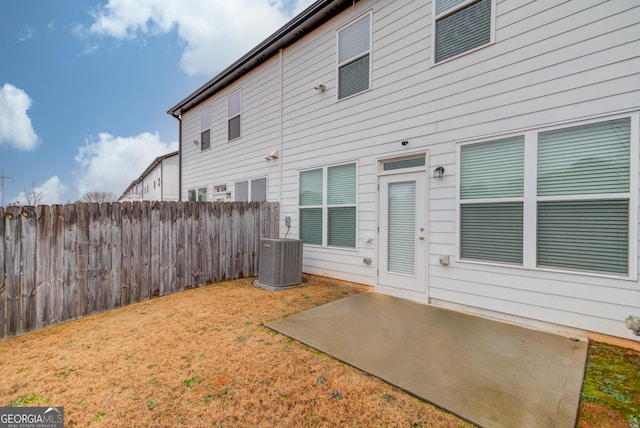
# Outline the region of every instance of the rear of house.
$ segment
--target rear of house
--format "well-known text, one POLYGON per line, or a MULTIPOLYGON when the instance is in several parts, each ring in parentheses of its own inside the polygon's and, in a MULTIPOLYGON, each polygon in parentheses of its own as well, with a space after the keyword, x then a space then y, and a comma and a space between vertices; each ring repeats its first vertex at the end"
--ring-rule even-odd
POLYGON ((640 316, 640 286, 638 280, 638 155, 640 112, 640 4, 629 0, 562 2, 544 0, 322 1, 318 2, 168 112, 180 120, 181 199, 281 202, 281 235, 304 239, 304 272, 370 285, 377 291, 415 300, 532 324, 549 323, 638 340, 623 324, 628 315, 640 316))

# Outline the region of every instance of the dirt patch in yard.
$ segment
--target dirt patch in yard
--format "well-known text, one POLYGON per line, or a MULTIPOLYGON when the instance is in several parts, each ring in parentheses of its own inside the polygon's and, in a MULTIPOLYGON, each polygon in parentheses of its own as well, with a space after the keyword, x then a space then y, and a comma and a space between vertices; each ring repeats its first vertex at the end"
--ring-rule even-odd
POLYGON ((360 288, 315 278, 303 287, 273 292, 254 287, 249 279, 216 284, 152 300, 0 342, 1 368, 0 405, 64 406, 66 427, 107 426, 171 427, 176 426, 361 426, 454 427, 471 426, 464 421, 358 370, 262 327, 262 323, 361 292, 360 288))

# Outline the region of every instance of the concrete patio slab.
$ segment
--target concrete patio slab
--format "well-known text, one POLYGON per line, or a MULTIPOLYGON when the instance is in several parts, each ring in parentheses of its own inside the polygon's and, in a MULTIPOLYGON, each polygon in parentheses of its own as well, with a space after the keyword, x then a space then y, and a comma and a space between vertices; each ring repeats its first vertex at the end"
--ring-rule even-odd
POLYGON ((490 427, 575 427, 587 353, 588 341, 554 334, 375 293, 363 293, 266 324, 270 328, 378 377, 408 392, 481 426, 490 427))

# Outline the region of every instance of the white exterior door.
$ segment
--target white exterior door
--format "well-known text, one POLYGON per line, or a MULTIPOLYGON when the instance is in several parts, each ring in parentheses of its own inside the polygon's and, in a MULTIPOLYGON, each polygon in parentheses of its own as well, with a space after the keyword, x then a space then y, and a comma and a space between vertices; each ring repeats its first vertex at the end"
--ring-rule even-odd
POLYGON ((426 172, 411 172, 392 175, 380 176, 379 213, 379 259, 378 282, 380 291, 406 298, 423 301, 427 300, 426 254, 427 249, 426 210, 427 195, 426 190, 426 172))

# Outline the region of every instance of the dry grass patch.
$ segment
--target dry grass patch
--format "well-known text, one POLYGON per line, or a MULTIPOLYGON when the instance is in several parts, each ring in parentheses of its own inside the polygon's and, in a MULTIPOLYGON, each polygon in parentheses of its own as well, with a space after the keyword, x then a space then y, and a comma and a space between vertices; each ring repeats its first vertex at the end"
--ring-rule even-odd
POLYGON ((3 358, 0 374, 0 405, 41 405, 64 406, 66 427, 107 426, 171 427, 176 426, 353 426, 456 427, 471 426, 464 421, 358 370, 262 327, 262 323, 358 293, 360 289, 326 280, 313 279, 303 287, 274 292, 253 287, 249 278, 212 285, 152 300, 0 342, 0 354, 3 358))

